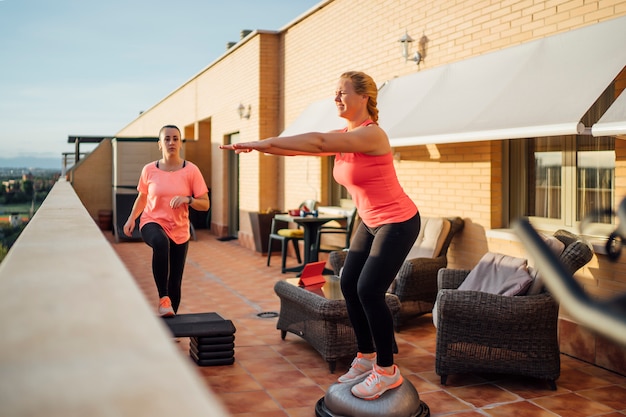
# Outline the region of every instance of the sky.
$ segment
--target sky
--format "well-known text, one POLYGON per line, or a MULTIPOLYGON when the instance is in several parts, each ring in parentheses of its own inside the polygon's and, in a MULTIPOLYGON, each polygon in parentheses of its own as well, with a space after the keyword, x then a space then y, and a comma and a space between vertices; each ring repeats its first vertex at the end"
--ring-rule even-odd
POLYGON ((148 109, 225 53, 227 43, 239 41, 242 29, 278 30, 318 4, 321 0, 25 0, 0 0, 0 128, 1 158, 32 157, 61 159, 62 152, 74 152, 74 146, 67 143, 68 136, 87 135, 112 136, 136 118, 140 112, 148 109))

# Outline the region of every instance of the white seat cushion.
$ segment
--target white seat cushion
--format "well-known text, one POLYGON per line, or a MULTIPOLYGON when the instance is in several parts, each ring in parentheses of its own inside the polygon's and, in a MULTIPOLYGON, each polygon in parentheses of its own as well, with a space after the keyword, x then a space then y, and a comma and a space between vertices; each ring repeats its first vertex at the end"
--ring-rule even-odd
POLYGON ((423 217, 421 220, 421 226, 419 234, 412 248, 406 258, 407 259, 422 258, 432 258, 438 255, 442 248, 446 238, 450 230, 450 222, 443 218, 438 217, 434 218, 423 217))

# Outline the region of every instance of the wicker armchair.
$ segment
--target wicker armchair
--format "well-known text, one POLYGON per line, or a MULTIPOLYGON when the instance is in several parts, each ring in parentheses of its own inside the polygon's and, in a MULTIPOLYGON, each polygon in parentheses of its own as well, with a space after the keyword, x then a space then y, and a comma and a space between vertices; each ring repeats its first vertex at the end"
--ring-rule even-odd
MULTIPOLYGON (((345 302, 342 297, 338 281, 334 282, 336 278, 330 277, 330 281, 324 288, 328 291, 325 295, 320 289, 319 294, 314 291, 303 288, 283 280, 276 282, 274 287, 275 293, 279 296, 281 305, 277 327, 281 332, 281 339, 285 339, 288 332, 299 336, 310 343, 328 363, 330 372, 334 373, 336 366, 336 361, 341 358, 352 358, 357 352, 356 337, 349 319, 345 302)), ((398 299, 394 295, 386 294, 386 301, 391 313, 397 312, 400 307, 398 299)))
MULTIPOLYGON (((437 271, 447 266, 447 252, 454 235, 464 227, 464 221, 459 217, 444 219, 450 225, 444 229, 447 233, 440 249, 435 257, 431 258, 420 257, 414 258, 409 257, 405 260, 389 290, 390 293, 397 296, 401 304, 400 309, 394 316, 394 326, 397 331, 410 320, 410 319, 432 311, 437 294, 437 271)), ((335 274, 339 275, 348 251, 336 251, 329 254, 329 262, 335 274)))
MULTIPOLYGON (((557 332, 559 307, 556 301, 544 288, 537 295, 507 296, 476 291, 456 291, 468 274, 469 270, 441 269, 438 274, 439 291, 436 306, 437 341, 436 348, 436 372, 441 378, 441 383, 445 386, 448 374, 476 372, 512 374, 534 377, 547 381, 551 389, 556 389, 556 381, 560 374, 560 354, 557 332)), ((593 253, 589 244, 567 231, 559 230, 553 235, 566 245, 559 258, 566 269, 572 274, 591 260, 593 253)))

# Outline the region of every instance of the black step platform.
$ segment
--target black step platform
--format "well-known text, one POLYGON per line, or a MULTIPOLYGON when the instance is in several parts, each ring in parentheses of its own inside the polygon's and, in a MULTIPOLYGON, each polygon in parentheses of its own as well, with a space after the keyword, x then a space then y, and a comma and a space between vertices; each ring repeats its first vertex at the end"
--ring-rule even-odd
POLYGON ((189 352, 191 357, 197 365, 202 366, 231 365, 234 361, 234 342, 236 329, 232 322, 221 317, 218 313, 205 313, 181 314, 163 319, 172 333, 174 337, 190 337, 190 348, 189 352))
POLYGON ((230 336, 234 334, 236 330, 232 322, 223 318, 218 314, 213 312, 204 313, 181 314, 171 317, 167 317, 163 318, 164 322, 168 325, 175 337, 203 337, 230 336))

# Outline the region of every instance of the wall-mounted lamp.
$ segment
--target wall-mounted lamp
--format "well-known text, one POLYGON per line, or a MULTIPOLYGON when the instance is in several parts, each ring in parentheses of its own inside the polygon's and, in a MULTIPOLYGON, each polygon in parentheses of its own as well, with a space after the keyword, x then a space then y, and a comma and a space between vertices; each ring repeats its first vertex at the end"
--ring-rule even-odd
POLYGON ((247 108, 242 104, 240 103, 237 109, 240 119, 246 118, 244 119, 249 119, 251 115, 251 105, 248 105, 247 108))
POLYGON ((409 57, 410 53, 410 48, 411 44, 414 40, 408 33, 406 30, 405 34, 397 41, 401 43, 401 53, 403 58, 405 58, 405 62, 412 61, 419 65, 422 59, 422 56, 419 51, 415 52, 412 57, 409 57))

